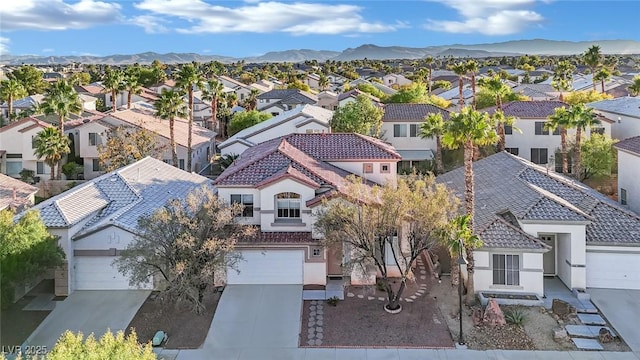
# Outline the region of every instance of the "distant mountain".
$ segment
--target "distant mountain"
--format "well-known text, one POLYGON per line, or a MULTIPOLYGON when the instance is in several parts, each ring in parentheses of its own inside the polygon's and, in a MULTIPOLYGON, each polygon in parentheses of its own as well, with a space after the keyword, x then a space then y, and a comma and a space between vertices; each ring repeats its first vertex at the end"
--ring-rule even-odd
POLYGON ((394 46, 383 47, 371 44, 367 44, 354 48, 348 48, 341 52, 322 50, 315 50, 305 49, 269 52, 260 56, 238 58, 216 55, 205 55, 193 53, 172 53, 162 54, 151 52, 129 55, 89 56, 52 56, 22 55, 18 56, 6 55, 0 56, 0 64, 61 64, 73 62, 118 65, 136 63, 147 64, 155 60, 170 64, 196 61, 201 62, 217 61, 228 63, 243 60, 248 63, 281 62, 301 62, 309 60, 315 60, 322 62, 328 60, 339 60, 344 61, 360 59, 384 60, 389 59, 419 59, 427 56, 442 57, 446 56, 465 57, 511 56, 524 54, 553 55, 570 55, 583 53, 587 48, 593 45, 598 45, 604 54, 640 54, 640 42, 632 40, 605 40, 576 42, 534 39, 485 44, 465 45, 461 44, 437 46, 430 46, 422 48, 394 46))

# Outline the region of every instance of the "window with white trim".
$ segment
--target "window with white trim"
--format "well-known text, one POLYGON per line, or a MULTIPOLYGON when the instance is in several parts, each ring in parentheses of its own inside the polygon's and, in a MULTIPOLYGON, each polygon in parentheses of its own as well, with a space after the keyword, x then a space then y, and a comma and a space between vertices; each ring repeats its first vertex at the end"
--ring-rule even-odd
POLYGON ((92 132, 88 134, 89 142, 89 146, 96 146, 98 142, 97 137, 98 139, 98 137, 97 133, 92 132))
POLYGON ((419 124, 410 124, 410 129, 409 136, 412 137, 418 137, 419 131, 419 124))
POLYGON ((390 173, 390 164, 388 163, 384 163, 380 164, 380 173, 390 173))
POLYGON ((505 285, 516 286, 520 285, 519 278, 520 266, 519 255, 493 254, 493 285, 505 285))
POLYGON ((253 217, 254 208, 253 195, 251 194, 232 194, 230 199, 232 204, 241 204, 244 206, 242 214, 242 217, 253 217))
POLYGON ((405 124, 394 124, 394 128, 393 126, 394 132, 394 137, 407 137, 407 125, 405 124))
POLYGON ((531 151, 531 162, 535 163, 536 164, 547 164, 548 162, 548 149, 546 148, 532 148, 531 151))
POLYGON ((276 214, 277 218, 282 219, 298 219, 302 216, 300 211, 301 205, 300 195, 296 193, 290 192, 284 192, 276 195, 276 214))
POLYGON ((549 130, 545 128, 545 122, 535 122, 535 135, 549 135, 549 130))
POLYGON ((622 205, 626 205, 628 204, 627 199, 627 190, 623 188, 620 188, 620 204, 622 205))

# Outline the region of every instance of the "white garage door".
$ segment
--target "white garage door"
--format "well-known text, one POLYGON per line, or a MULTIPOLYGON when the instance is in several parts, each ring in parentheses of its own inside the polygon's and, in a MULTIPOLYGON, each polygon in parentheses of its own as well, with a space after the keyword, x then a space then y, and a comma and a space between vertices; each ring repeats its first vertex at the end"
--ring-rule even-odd
POLYGON ((252 250, 241 251, 243 258, 238 265, 239 273, 234 270, 229 270, 227 274, 227 284, 303 284, 303 274, 304 252, 295 250, 268 250, 264 251, 252 250))
POLYGON ((587 287, 598 288, 625 289, 640 289, 640 254, 628 254, 595 252, 587 252, 586 257, 586 283, 587 287))
POLYGON ((115 257, 106 256, 75 256, 75 290, 112 290, 137 289, 129 285, 128 278, 122 275, 112 263, 115 257))

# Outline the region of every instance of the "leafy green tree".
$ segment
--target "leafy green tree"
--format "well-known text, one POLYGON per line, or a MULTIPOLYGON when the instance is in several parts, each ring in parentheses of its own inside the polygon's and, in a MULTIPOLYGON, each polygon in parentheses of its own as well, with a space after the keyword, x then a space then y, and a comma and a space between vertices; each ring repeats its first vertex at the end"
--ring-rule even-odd
POLYGON ((293 81, 288 83, 287 85, 287 89, 298 89, 302 91, 309 92, 310 90, 309 86, 301 81, 296 79, 296 80, 293 81))
POLYGON ((386 97, 386 94, 384 93, 373 85, 368 83, 360 83, 362 84, 358 84, 357 89, 375 97, 382 100, 386 97))
POLYGON ((633 82, 632 84, 628 86, 628 90, 632 96, 639 96, 640 94, 640 75, 633 77, 633 82))
POLYGON ((140 346, 135 330, 125 337, 124 331, 118 331, 115 335, 109 330, 97 340, 92 333, 86 339, 82 333, 75 334, 67 330, 61 337, 46 358, 50 360, 103 359, 152 360, 157 359, 150 342, 140 346))
POLYGON ((568 94, 564 97, 564 102, 570 105, 587 104, 587 103, 599 101, 614 98, 610 95, 605 93, 601 93, 594 90, 587 91, 575 91, 568 94))
POLYGON ((74 85, 86 85, 90 83, 91 81, 91 74, 86 72, 76 72, 78 73, 73 73, 69 78, 69 82, 74 85))
POLYGON ((49 234, 37 211, 27 211, 18 221, 14 223, 14 212, 3 209, 0 213, 0 266, 2 270, 0 274, 1 304, 5 306, 13 303, 14 285, 33 280, 46 271, 62 264, 64 259, 64 253, 57 243, 57 239, 49 234))
POLYGON ((436 142, 436 174, 443 174, 444 170, 442 155, 442 148, 441 137, 444 131, 445 124, 441 113, 432 113, 427 115, 424 122, 421 124, 420 129, 419 136, 422 138, 435 138, 436 142))
MULTIPOLYGON (((444 146, 450 149, 457 149, 461 147, 464 149, 464 169, 465 191, 464 195, 466 212, 469 216, 468 227, 473 233, 477 230, 473 228, 475 197, 474 186, 473 161, 475 148, 479 146, 494 145, 498 140, 498 134, 496 133, 494 120, 485 112, 479 112, 469 107, 465 107, 458 113, 451 113, 449 120, 445 124, 442 140, 444 146)), ((467 281, 467 302, 472 304, 475 300, 473 278, 474 270, 473 247, 466 246, 468 280, 467 281)))
POLYGON ((166 79, 166 73, 162 70, 154 68, 148 68, 144 67, 140 69, 138 82, 145 87, 150 87, 156 85, 160 83, 166 79))
POLYGON ((6 80, 2 80, 0 83, 0 101, 7 101, 9 120, 15 115, 13 109, 14 101, 23 98, 27 96, 27 92, 23 85, 17 80, 13 79, 6 80))
POLYGON ((106 142, 97 145, 100 167, 106 172, 113 171, 142 159, 148 156, 158 159, 162 159, 162 156, 167 146, 160 141, 158 135, 142 127, 126 126, 120 126, 108 130, 106 134, 106 142))
POLYGON ((267 113, 258 112, 257 110, 249 110, 251 111, 236 112, 231 118, 229 126, 229 135, 231 136, 243 130, 266 120, 272 117, 272 115, 267 113))
POLYGON ((190 303, 196 312, 201 312, 204 308, 202 301, 207 288, 215 283, 224 271, 236 269, 241 258, 239 253, 234 251, 236 242, 245 237, 253 236, 254 227, 237 224, 235 218, 242 215, 243 204, 229 204, 223 199, 218 198, 209 187, 204 186, 194 190, 184 198, 171 200, 163 207, 148 215, 141 217, 138 222, 140 233, 126 248, 115 262, 118 269, 124 276, 129 276, 131 284, 143 284, 149 282, 149 277, 157 276, 165 282, 163 292, 169 299, 190 303))
POLYGON ((24 88, 29 95, 40 94, 44 93, 48 86, 47 82, 44 79, 44 73, 33 66, 29 65, 23 65, 8 74, 8 78, 11 79, 16 80, 21 83, 24 88))
POLYGON ((172 90, 164 90, 160 95, 158 99, 154 104, 156 112, 156 116, 160 118, 160 119, 169 120, 170 136, 170 146, 172 154, 172 161, 174 166, 178 168, 178 161, 176 144, 175 139, 175 118, 185 118, 187 115, 187 109, 183 99, 183 95, 181 92, 172 90))
POLYGON ((452 85, 449 81, 443 80, 437 80, 433 82, 432 89, 436 89, 441 88, 445 90, 450 90, 452 86, 452 85))
POLYGON ((612 169, 615 165, 616 161, 616 155, 613 146, 616 142, 608 136, 595 133, 591 133, 591 135, 586 141, 581 144, 581 162, 583 166, 583 170, 579 177, 581 181, 592 177, 601 176, 610 176, 612 169))
POLYGON ((325 201, 323 207, 316 215, 315 229, 324 236, 325 244, 342 246, 350 250, 348 261, 345 265, 345 269, 360 272, 364 274, 379 273, 387 295, 386 309, 391 310, 400 309, 400 300, 408 280, 414 278, 413 270, 416 261, 425 251, 433 248, 438 243, 438 236, 457 212, 458 203, 453 194, 442 184, 436 184, 433 177, 410 176, 398 179, 397 184, 388 184, 370 187, 359 178, 351 177, 343 192, 346 201, 325 201), (390 280, 390 266, 396 266, 399 272, 400 284, 396 290, 390 280), (394 259, 391 264, 386 263, 389 258, 394 259))
POLYGON ((47 127, 38 133, 34 139, 35 148, 34 151, 35 156, 39 159, 44 159, 44 163, 48 165, 51 169, 50 179, 54 180, 56 172, 58 181, 61 177, 61 162, 64 155, 70 153, 69 142, 68 138, 56 128, 52 127, 47 127))
POLYGON ((106 71, 103 81, 103 85, 111 94, 112 108, 113 112, 117 112, 117 96, 120 91, 124 90, 124 73, 120 70, 115 70, 106 71))
POLYGON ((396 93, 388 97, 387 103, 420 103, 424 104, 429 102, 429 97, 424 83, 414 82, 407 86, 403 87, 396 93))
POLYGON ((187 162, 187 171, 191 173, 192 163, 192 133, 194 110, 194 95, 193 97, 194 87, 202 88, 203 86, 204 77, 193 64, 187 64, 182 66, 176 77, 176 82, 178 87, 187 94, 188 100, 188 117, 187 162))
POLYGON ((353 132, 365 135, 377 137, 380 135, 380 131, 382 124, 383 110, 377 106, 365 95, 362 94, 357 96, 356 101, 348 103, 336 109, 330 122, 331 131, 340 133, 345 132, 353 132))

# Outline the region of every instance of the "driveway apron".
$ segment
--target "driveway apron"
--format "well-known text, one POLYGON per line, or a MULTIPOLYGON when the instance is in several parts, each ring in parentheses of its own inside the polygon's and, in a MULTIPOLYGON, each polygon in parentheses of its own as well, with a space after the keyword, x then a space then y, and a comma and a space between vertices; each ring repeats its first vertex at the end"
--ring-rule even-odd
POLYGON ((592 301, 611 324, 614 329, 623 339, 633 351, 640 352, 640 290, 601 289, 588 289, 587 291, 590 295, 592 301))

